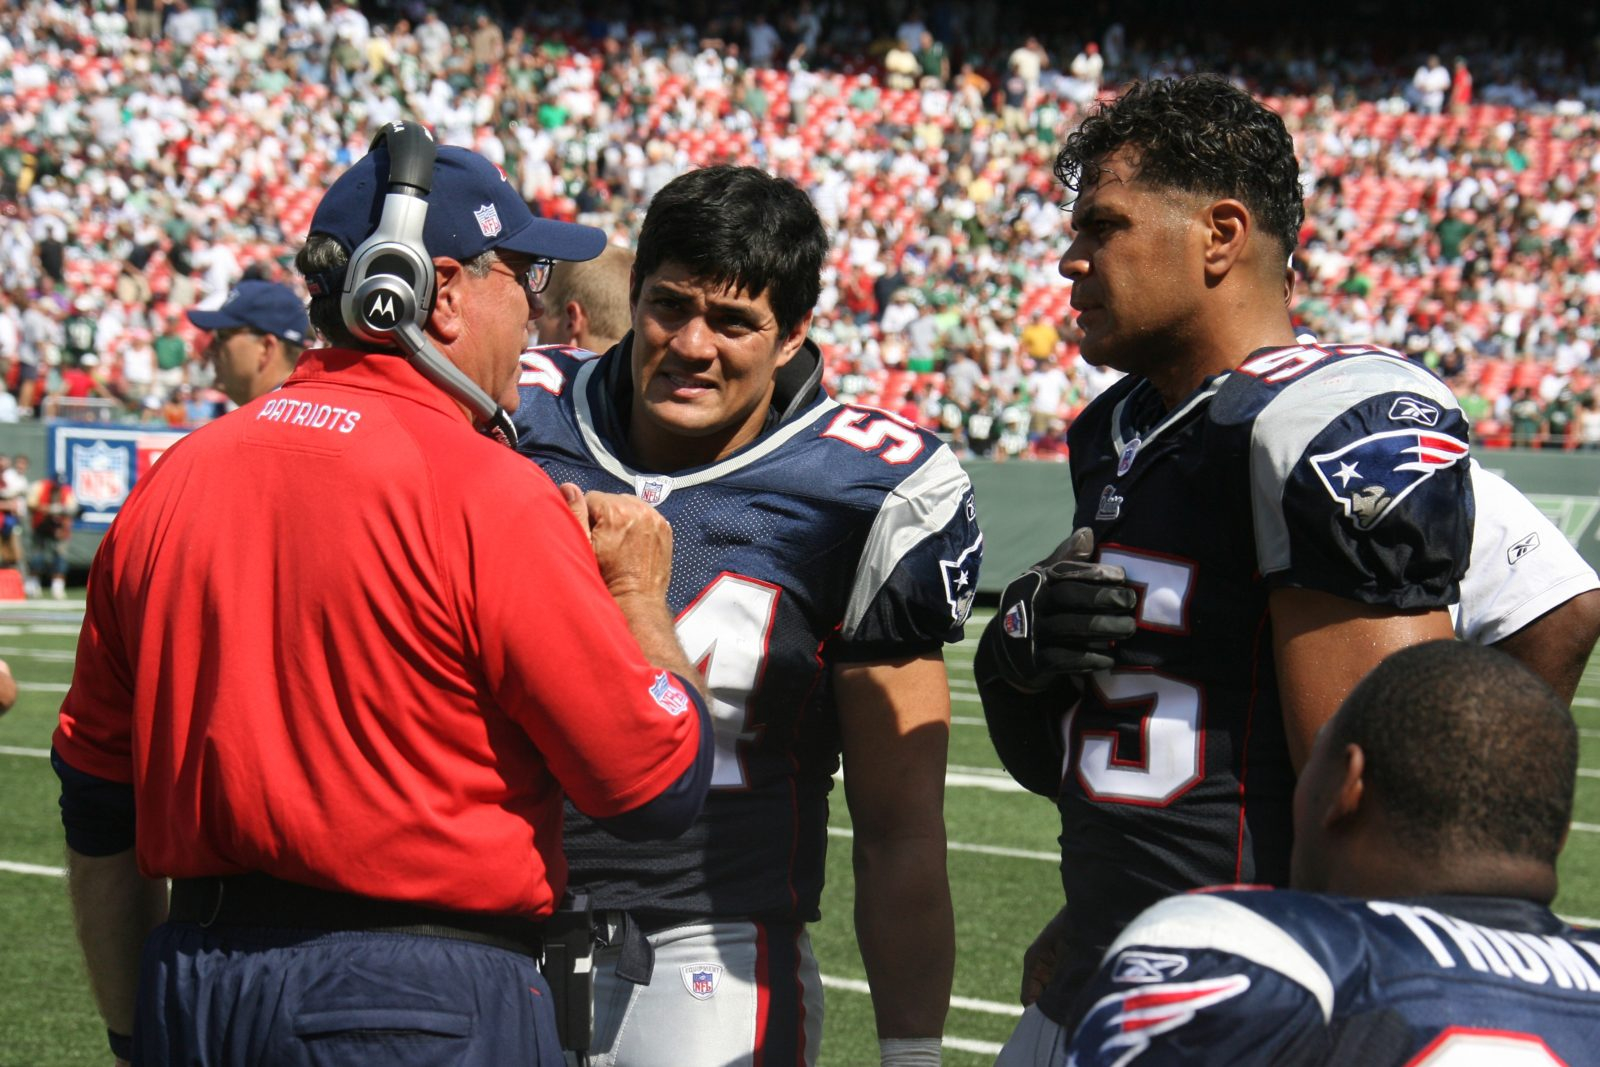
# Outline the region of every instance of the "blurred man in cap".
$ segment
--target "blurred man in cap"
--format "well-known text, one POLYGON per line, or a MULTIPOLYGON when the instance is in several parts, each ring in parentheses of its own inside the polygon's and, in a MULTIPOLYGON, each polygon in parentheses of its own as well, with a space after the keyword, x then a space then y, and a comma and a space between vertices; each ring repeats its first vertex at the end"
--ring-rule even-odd
POLYGON ((236 405, 243 405, 276 388, 289 376, 310 335, 308 316, 301 298, 289 287, 280 283, 252 279, 242 281, 230 291, 221 306, 211 311, 192 309, 186 313, 190 322, 211 334, 204 354, 214 368, 218 388, 236 405))

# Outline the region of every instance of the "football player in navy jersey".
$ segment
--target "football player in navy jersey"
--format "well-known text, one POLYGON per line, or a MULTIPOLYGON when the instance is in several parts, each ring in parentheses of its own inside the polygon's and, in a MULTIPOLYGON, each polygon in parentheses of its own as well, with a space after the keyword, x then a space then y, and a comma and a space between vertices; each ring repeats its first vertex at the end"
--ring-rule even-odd
POLYGON ((1298 345, 1284 303, 1284 265, 1295 248, 1304 211, 1293 143, 1279 117, 1218 76, 1140 83, 1089 116, 1058 153, 1056 173, 1072 193, 1075 234, 1059 268, 1071 282, 1087 361, 1128 372, 1076 419, 1068 437, 1079 529, 1054 556, 1009 585, 974 663, 992 735, 1009 769, 1026 785, 1056 799, 1062 822, 1062 877, 1067 903, 1025 957, 1024 1000, 1033 1002, 1001 1063, 1026 1064, 1031 1031, 1072 1022, 1072 1000, 1118 932, 1147 905, 1184 888, 1239 882, 1287 883, 1293 782, 1317 731, 1359 679, 1392 650, 1452 634, 1449 613, 1470 549, 1472 509, 1465 422, 1449 389, 1420 366, 1382 348, 1298 345))
POLYGON ((1444 640, 1397 652, 1360 684, 1318 737, 1295 796, 1294 890, 1238 890, 1173 896, 1140 916, 1114 943, 1085 996, 1082 1025, 1052 1061, 1094 1067, 1227 1063, 1240 1067, 1312 1065, 1578 1064, 1591 1062, 1600 1040, 1600 933, 1575 929, 1548 910, 1557 890, 1556 863, 1572 814, 1578 747, 1575 724, 1555 693, 1524 666, 1500 651, 1444 640))
POLYGON ((713 789, 699 822, 669 848, 626 844, 569 809, 567 844, 574 885, 588 885, 598 908, 625 914, 599 958, 593 1063, 637 1067, 814 1063, 820 1036, 822 991, 803 925, 818 917, 827 829, 827 799, 841 756, 853 834, 857 937, 871 984, 884 1064, 937 1063, 953 968, 953 924, 946 872, 942 796, 950 709, 942 645, 961 636, 982 551, 970 484, 951 452, 933 437, 889 413, 835 402, 821 387, 820 352, 806 339, 829 241, 814 208, 799 188, 751 168, 713 167, 680 176, 654 196, 641 230, 630 284, 633 330, 599 358, 564 348, 534 348, 524 353, 519 445, 558 482, 637 494, 669 519, 675 535, 671 601, 681 642, 707 678, 717 728, 713 789))

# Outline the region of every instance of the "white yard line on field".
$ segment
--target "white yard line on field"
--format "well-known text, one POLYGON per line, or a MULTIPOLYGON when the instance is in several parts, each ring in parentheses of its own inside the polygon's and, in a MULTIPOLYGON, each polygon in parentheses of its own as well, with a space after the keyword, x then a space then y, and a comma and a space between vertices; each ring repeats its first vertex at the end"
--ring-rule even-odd
POLYGON ((0 871, 28 875, 56 877, 65 877, 66 872, 64 868, 45 866, 40 865, 7 861, 0 861, 0 871))
MULTIPOLYGON (((1060 858, 1059 853, 1028 850, 998 846, 956 842, 947 842, 947 851, 966 852, 1055 863, 1059 863, 1060 858)), ((845 838, 853 838, 853 831, 847 828, 829 826, 827 833, 831 836, 845 838)))
MULTIPOLYGON (((1020 1017, 1023 1012, 1022 1006, 952 995, 950 1003, 951 1007, 960 1009, 1014 1017, 1020 1017)), ((860 993, 870 993, 870 985, 866 981, 826 975, 822 975, 821 980, 825 987, 860 993)))

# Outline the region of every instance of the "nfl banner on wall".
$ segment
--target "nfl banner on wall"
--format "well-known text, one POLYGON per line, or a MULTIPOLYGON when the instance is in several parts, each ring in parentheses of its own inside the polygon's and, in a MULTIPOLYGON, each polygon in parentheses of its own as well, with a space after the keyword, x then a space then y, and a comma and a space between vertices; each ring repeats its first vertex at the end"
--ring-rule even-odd
POLYGON ((103 531, 112 521, 134 485, 186 431, 178 431, 56 423, 50 427, 49 452, 52 468, 61 472, 73 490, 81 509, 76 523, 103 531))

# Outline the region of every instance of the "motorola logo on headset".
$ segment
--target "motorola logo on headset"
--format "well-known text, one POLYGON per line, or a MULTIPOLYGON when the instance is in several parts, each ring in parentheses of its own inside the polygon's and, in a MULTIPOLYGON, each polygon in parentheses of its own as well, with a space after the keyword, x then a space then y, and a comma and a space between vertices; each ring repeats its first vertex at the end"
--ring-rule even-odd
POLYGON ((396 302, 393 294, 385 290, 381 290, 374 295, 373 300, 366 310, 365 317, 369 323, 387 323, 391 328, 398 319, 396 308, 396 302))

